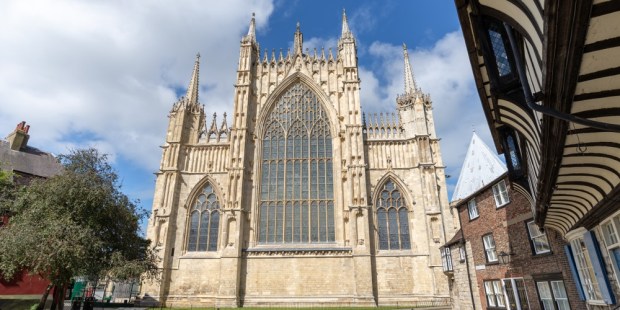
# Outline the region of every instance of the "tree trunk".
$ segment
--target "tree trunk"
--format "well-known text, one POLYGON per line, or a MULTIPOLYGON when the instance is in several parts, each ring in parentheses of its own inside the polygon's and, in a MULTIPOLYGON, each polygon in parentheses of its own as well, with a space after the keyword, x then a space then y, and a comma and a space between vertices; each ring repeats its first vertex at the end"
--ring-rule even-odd
POLYGON ((39 310, 44 310, 46 301, 50 291, 53 285, 50 283, 46 288, 40 300, 39 304, 36 309, 39 310))
MULTIPOLYGON (((54 288, 52 296, 52 303, 50 309, 51 310, 55 310, 57 309, 57 305, 59 288, 56 284, 54 287, 54 288)), ((58 309, 61 310, 62 310, 62 308, 58 309)))
POLYGON ((64 301, 66 284, 61 284, 63 285, 57 286, 55 288, 55 293, 54 298, 55 298, 54 302, 56 306, 55 308, 59 310, 63 310, 64 308, 64 301))

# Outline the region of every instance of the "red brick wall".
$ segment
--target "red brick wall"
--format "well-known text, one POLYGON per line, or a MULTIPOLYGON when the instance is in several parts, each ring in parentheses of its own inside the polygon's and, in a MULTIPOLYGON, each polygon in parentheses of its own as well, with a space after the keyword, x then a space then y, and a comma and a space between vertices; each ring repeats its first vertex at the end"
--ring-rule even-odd
POLYGON ((525 283, 530 307, 534 310, 541 308, 539 301, 534 279, 546 275, 559 274, 564 282, 572 309, 586 309, 585 304, 579 300, 575 285, 573 281, 563 247, 565 243, 559 234, 548 229, 547 234, 551 249, 551 253, 539 255, 534 255, 530 243, 526 222, 531 220, 531 210, 529 201, 519 192, 511 188, 507 179, 505 179, 510 198, 509 203, 498 209, 495 204, 491 186, 480 192, 475 197, 479 215, 477 219, 470 221, 466 201, 459 207, 459 214, 465 239, 471 243, 474 260, 473 264, 478 267, 476 271, 476 276, 483 308, 487 307, 483 281, 507 278, 523 278, 525 283), (498 257, 501 252, 510 253, 510 264, 487 263, 482 238, 487 233, 493 233, 498 257))
POLYGON ((27 271, 23 271, 22 273, 16 276, 16 278, 11 281, 5 281, 0 278, 0 299, 2 295, 42 295, 46 288, 49 283, 50 282, 38 276, 34 276, 28 275, 27 271))

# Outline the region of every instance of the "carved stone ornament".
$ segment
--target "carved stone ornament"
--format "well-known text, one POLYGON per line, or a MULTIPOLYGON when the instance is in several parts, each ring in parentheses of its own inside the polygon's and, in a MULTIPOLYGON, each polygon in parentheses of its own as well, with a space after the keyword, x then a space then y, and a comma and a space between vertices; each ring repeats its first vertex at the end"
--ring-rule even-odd
POLYGON ((254 257, 259 256, 304 256, 347 256, 352 254, 352 248, 287 248, 289 249, 281 248, 283 249, 275 248, 258 248, 256 249, 247 249, 243 250, 245 256, 250 256, 254 257))

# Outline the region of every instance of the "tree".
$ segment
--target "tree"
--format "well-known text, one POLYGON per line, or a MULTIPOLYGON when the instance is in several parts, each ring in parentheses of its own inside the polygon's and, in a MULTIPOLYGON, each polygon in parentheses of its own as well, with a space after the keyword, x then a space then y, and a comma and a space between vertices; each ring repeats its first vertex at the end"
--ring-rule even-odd
POLYGON ((62 292, 73 276, 103 277, 122 280, 143 276, 152 277, 157 276, 156 258, 149 241, 139 236, 139 220, 147 214, 138 210, 136 203, 121 192, 117 175, 107 161, 106 157, 93 148, 74 151, 58 157, 64 168, 61 174, 44 180, 34 180, 30 185, 17 189, 12 200, 3 202, 12 215, 9 225, 0 230, 0 276, 9 280, 18 272, 24 269, 33 274, 38 274, 52 282, 43 295, 38 309, 42 309, 52 286, 57 287, 55 291, 62 292))
POLYGON ((12 195, 14 191, 14 185, 12 181, 13 173, 10 171, 2 169, 2 164, 0 161, 0 216, 4 215, 8 210, 3 206, 6 206, 8 202, 12 200, 12 195))

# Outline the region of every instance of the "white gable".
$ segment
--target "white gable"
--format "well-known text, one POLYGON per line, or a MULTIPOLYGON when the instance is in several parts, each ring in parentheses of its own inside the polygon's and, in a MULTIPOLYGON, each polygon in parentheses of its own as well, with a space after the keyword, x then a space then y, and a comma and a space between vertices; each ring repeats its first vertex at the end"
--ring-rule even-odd
POLYGON ((474 132, 460 173, 458 181, 452 196, 452 202, 467 197, 496 179, 508 170, 495 153, 491 151, 489 147, 474 132))

